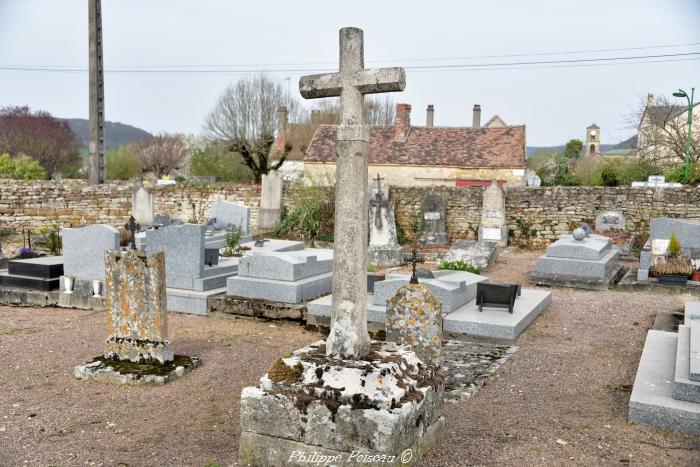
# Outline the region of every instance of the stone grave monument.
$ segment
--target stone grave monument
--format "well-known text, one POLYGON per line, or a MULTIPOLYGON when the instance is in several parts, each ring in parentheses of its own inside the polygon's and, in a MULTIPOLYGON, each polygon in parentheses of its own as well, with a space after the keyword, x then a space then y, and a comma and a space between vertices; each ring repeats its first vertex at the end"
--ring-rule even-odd
POLYGON ((492 242, 502 247, 506 247, 508 242, 507 227, 505 217, 505 196, 504 192, 498 185, 497 181, 493 180, 490 186, 483 191, 483 200, 482 219, 479 228, 478 237, 480 241, 492 242))
POLYGON ((693 219, 653 218, 650 223, 650 233, 649 238, 640 252, 640 265, 637 274, 637 281, 649 281, 649 268, 662 258, 665 258, 671 235, 675 234, 681 245, 681 254, 685 257, 695 260, 700 260, 700 220, 693 219))
POLYGON ((481 271, 487 268, 496 257, 497 243, 490 241, 460 240, 455 240, 448 251, 440 260, 459 261, 463 261, 471 265, 476 267, 481 271))
POLYGON ((411 462, 434 443, 442 432, 443 420, 444 375, 438 367, 421 362, 412 350, 389 342, 371 342, 367 330, 367 247, 368 227, 367 163, 369 132, 362 112, 364 94, 402 90, 405 85, 405 73, 401 68, 365 69, 363 57, 363 32, 355 28, 342 28, 340 32, 340 68, 338 73, 301 77, 300 88, 303 98, 316 98, 340 96, 341 122, 337 130, 336 208, 335 253, 333 284, 332 320, 329 338, 279 358, 261 379, 258 386, 244 388, 241 398, 240 464, 261 466, 306 465, 303 460, 294 457, 300 450, 338 457, 336 464, 346 463, 353 450, 367 456, 377 452, 398 458, 407 448, 416 453, 411 462))
POLYGON ((612 247, 612 243, 609 238, 597 235, 586 236, 585 230, 581 228, 576 228, 571 235, 562 235, 560 239, 548 246, 545 255, 539 257, 536 270, 529 274, 529 278, 532 283, 539 285, 559 286, 588 289, 607 290, 611 284, 617 283, 626 270, 618 264, 618 251, 612 247))
POLYGON ((654 330, 648 331, 629 402, 629 421, 661 428, 669 430, 700 434, 700 302, 686 302, 684 324, 679 326, 677 333, 654 330))
POLYGON ((62 295, 59 299, 59 303, 69 304, 66 300, 76 301, 76 297, 64 297, 65 294, 72 294, 85 297, 99 297, 103 295, 102 291, 104 287, 105 273, 105 263, 104 256, 106 251, 119 249, 120 245, 119 231, 110 225, 104 224, 95 224, 77 228, 61 228, 60 233, 62 240, 64 263, 61 285, 62 295))
POLYGON ((443 322, 442 305, 433 295, 429 288, 419 283, 415 271, 415 261, 414 264, 414 272, 409 284, 401 287, 393 297, 388 301, 386 311, 386 340, 397 344, 410 346, 421 361, 431 364, 438 364, 442 349, 443 322))
POLYGON ((152 225, 154 222, 154 194, 149 191, 139 183, 134 186, 132 194, 132 209, 133 215, 137 223, 144 226, 152 225))
POLYGON ((241 258, 239 263, 238 275, 227 278, 227 295, 253 300, 263 300, 291 304, 298 304, 313 298, 328 294, 331 290, 333 259, 333 250, 325 249, 306 249, 301 251, 260 253, 254 252, 241 258))
POLYGON ((227 278, 237 273, 239 257, 218 257, 218 249, 205 246, 206 226, 198 224, 182 224, 154 230, 147 230, 145 251, 149 256, 158 252, 164 252, 166 264, 166 279, 169 310, 196 314, 207 314, 209 297, 224 293, 227 278), (207 261, 207 251, 217 257, 217 261, 207 261))
POLYGON ((618 211, 606 211, 596 215, 595 226, 595 233, 606 237, 610 238, 613 244, 613 248, 615 248, 619 251, 621 256, 629 255, 636 239, 636 234, 626 231, 626 220, 623 214, 618 211))
POLYGON ((63 256, 48 256, 44 257, 21 259, 12 259, 7 261, 7 271, 0 273, 0 285, 7 287, 16 287, 24 289, 30 289, 47 292, 52 291, 59 288, 61 274, 63 273, 64 260, 63 256))
POLYGON ((258 231, 262 232, 274 230, 280 219, 282 200, 282 194, 283 186, 281 174, 275 170, 271 170, 266 174, 262 174, 260 208, 258 213, 257 224, 258 231))
POLYGON ((206 236, 205 241, 207 248, 215 248, 220 249, 226 247, 226 242, 227 228, 234 227, 241 229, 241 235, 240 244, 248 242, 252 239, 250 232, 250 209, 243 205, 224 200, 218 200, 212 204, 211 213, 211 217, 207 223, 206 236))
POLYGON ((105 301, 108 318, 108 337, 106 341, 104 354, 85 364, 75 367, 74 374, 77 378, 115 382, 121 384, 164 384, 200 364, 199 358, 174 354, 167 330, 167 306, 165 272, 165 254, 161 251, 147 257, 143 251, 129 249, 125 251, 109 251, 105 253, 105 301))
POLYGON ((422 235, 426 238, 426 244, 442 245, 447 244, 447 239, 445 207, 443 198, 438 193, 432 192, 424 197, 421 204, 421 222, 424 227, 422 235))
POLYGON ((370 191, 370 197, 369 204, 370 208, 369 215, 369 246, 368 251, 370 264, 381 266, 392 267, 402 264, 402 249, 397 240, 396 224, 394 214, 394 205, 389 199, 389 189, 388 185, 382 185, 382 180, 377 173, 376 182, 378 186, 370 191))

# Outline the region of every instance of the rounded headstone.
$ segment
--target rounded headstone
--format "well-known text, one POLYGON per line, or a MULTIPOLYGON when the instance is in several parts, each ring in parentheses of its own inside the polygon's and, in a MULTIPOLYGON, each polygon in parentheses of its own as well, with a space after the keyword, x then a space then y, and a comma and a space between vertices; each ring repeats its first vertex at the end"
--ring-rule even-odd
POLYGON ((579 227, 579 228, 574 229, 572 233, 574 239, 578 241, 583 241, 586 237, 586 232, 583 228, 579 227))

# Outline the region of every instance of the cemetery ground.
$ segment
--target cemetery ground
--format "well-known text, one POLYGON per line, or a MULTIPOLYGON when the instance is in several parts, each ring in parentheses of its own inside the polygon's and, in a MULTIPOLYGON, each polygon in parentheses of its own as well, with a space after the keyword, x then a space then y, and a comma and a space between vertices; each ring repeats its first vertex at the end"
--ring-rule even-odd
MULTIPOLYGON (((216 316, 204 317, 172 313, 169 317, 170 337, 177 353, 201 357, 204 365, 172 383, 156 387, 128 387, 74 379, 73 367, 101 354, 106 325, 104 312, 65 309, 0 307, 0 465, 210 465, 237 465, 238 455, 240 394, 242 387, 255 384, 277 357, 323 337, 294 323, 257 321, 216 316)), ((447 403, 445 437, 417 464, 431 466, 492 465, 699 465, 700 438, 627 423, 628 401, 647 330, 653 326, 656 313, 680 312, 683 297, 646 292, 594 291, 555 289, 552 304, 517 340, 518 349, 467 402, 447 403)), ((525 284, 540 252, 508 249, 486 272, 492 281, 518 281, 525 284)))

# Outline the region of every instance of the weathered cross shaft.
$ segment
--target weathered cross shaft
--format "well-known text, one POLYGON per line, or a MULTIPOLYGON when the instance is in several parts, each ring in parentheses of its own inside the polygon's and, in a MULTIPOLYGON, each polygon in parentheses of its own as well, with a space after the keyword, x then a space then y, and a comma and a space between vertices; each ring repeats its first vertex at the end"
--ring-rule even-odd
POLYGON ((341 121, 337 131, 335 216, 333 293, 331 329, 326 345, 327 354, 339 358, 346 358, 364 355, 369 352, 370 342, 367 330, 367 287, 366 280, 367 262, 366 241, 368 233, 367 213, 368 191, 368 152, 369 132, 364 120, 363 109, 364 94, 399 91, 405 88, 405 73, 402 68, 364 69, 363 42, 363 31, 357 28, 342 28, 340 32, 340 64, 338 73, 305 76, 300 79, 300 92, 305 99, 340 96, 341 121))

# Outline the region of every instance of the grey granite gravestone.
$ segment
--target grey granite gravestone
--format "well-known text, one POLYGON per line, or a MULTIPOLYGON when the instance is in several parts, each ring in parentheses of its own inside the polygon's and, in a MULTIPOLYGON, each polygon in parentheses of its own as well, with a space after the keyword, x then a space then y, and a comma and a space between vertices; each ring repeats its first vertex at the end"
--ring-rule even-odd
POLYGON ((426 238, 427 244, 431 244, 442 245, 447 243, 446 218, 446 213, 444 199, 438 193, 432 192, 424 197, 421 204, 421 222, 424 227, 423 234, 426 238))
POLYGON ((219 200, 212 205, 211 212, 211 217, 215 219, 214 226, 217 228, 224 228, 232 226, 241 228, 243 236, 250 235, 250 209, 243 205, 223 200, 219 200))
POLYGON ((455 240, 452 244, 450 249, 442 258, 442 260, 455 261, 463 261, 478 268, 483 271, 492 261, 495 257, 497 247, 496 243, 488 241, 462 240, 455 240))
POLYGON ((538 257, 537 269, 530 274, 530 281, 540 285, 553 285, 592 289, 607 289, 611 283, 617 282, 625 271, 618 263, 619 251, 612 247, 612 243, 609 238, 598 235, 586 236, 584 229, 576 229, 573 235, 562 235, 559 240, 548 246, 545 255, 538 257))
POLYGON ((624 230, 626 225, 625 217, 621 212, 615 211, 606 211, 601 213, 596 216, 595 229, 597 232, 601 232, 609 230, 624 230))
POLYGON ((329 293, 331 289, 333 260, 333 250, 323 249, 309 249, 300 251, 259 253, 254 252, 240 259, 238 276, 230 277, 227 281, 227 295, 237 297, 281 303, 297 304, 329 293))
POLYGON ((693 253, 700 253, 700 219, 690 219, 656 218, 651 220, 650 227, 650 240, 658 240, 662 239, 666 240, 671 238, 671 234, 675 233, 681 245, 682 249, 686 249, 693 253))
POLYGON ((171 223, 171 218, 169 214, 159 213, 157 213, 154 217, 154 224, 156 225, 165 227, 170 225, 171 223))
MULTIPOLYGON (((63 277, 73 278, 72 292, 83 295, 93 296, 93 280, 103 282, 105 277, 105 251, 112 250, 118 250, 120 246, 119 231, 110 225, 102 224, 96 224, 78 228, 62 228, 59 234, 62 238, 62 244, 64 261, 63 270, 63 277)), ((65 291, 65 280, 61 280, 61 289, 65 291)))

